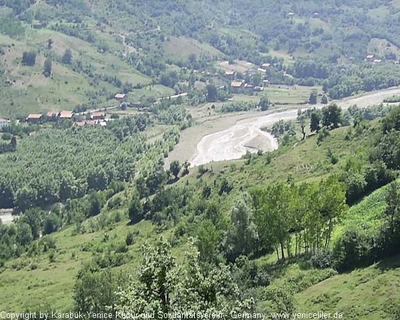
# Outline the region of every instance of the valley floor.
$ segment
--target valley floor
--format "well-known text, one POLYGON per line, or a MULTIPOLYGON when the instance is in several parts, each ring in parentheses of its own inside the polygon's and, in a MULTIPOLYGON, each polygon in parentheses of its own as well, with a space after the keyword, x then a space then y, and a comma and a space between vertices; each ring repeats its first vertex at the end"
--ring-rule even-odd
MULTIPOLYGON (((170 162, 174 160, 193 162, 193 166, 214 161, 237 159, 246 152, 243 146, 243 141, 249 141, 256 136, 247 139, 250 130, 243 130, 243 127, 238 124, 251 119, 253 122, 257 122, 259 118, 267 115, 272 118, 264 123, 269 126, 283 118, 286 120, 296 118, 298 108, 310 108, 309 105, 294 105, 290 107, 282 107, 264 112, 244 112, 232 114, 216 115, 202 117, 198 119, 199 124, 187 129, 183 132, 179 143, 169 155, 165 163, 166 169, 170 162), (215 141, 216 133, 221 133, 220 141, 215 141), (235 135, 235 139, 228 139, 229 137, 235 135), (293 111, 281 112, 288 109, 293 111), (227 153, 228 148, 231 152, 227 153)), ((400 87, 395 87, 340 100, 335 101, 338 105, 344 109, 356 104, 358 107, 362 108, 381 103, 386 98, 400 94, 400 87)), ((274 149, 272 141, 263 145, 265 150, 274 149)), ((318 104, 311 107, 321 107, 324 105, 318 104)))

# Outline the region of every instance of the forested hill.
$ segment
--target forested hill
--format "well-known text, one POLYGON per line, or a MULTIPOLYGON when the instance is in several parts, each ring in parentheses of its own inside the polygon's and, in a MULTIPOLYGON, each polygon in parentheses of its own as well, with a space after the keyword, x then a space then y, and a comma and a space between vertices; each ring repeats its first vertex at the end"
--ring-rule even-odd
MULTIPOLYGON (((395 1, 349 1, 345 0, 335 1, 280 1, 246 0, 242 1, 224 0, 216 2, 208 0, 202 1, 188 0, 163 1, 153 0, 148 1, 126 0, 105 1, 73 0, 43 0, 37 6, 26 11, 29 1, 8 1, 15 13, 21 15, 29 21, 33 17, 43 22, 64 19, 77 22, 81 20, 90 19, 118 29, 136 33, 157 30, 164 35, 185 36, 203 40, 223 49, 222 51, 228 54, 238 55, 237 47, 241 46, 239 39, 243 39, 243 35, 237 29, 254 33, 252 46, 262 53, 272 49, 284 49, 292 53, 309 53, 333 55, 363 59, 368 52, 368 44, 372 38, 384 39, 395 46, 400 47, 398 19, 400 8, 400 4, 395 1)), ((240 50, 242 55, 247 53, 240 50)))
POLYGON ((28 113, 53 110, 83 110, 93 107, 112 106, 111 98, 118 92, 130 93, 131 101, 148 101, 182 92, 189 92, 191 105, 198 105, 206 93, 193 85, 198 81, 228 86, 230 82, 224 75, 225 71, 239 61, 253 70, 239 68, 234 79, 248 79, 262 65, 269 66, 262 72, 263 78, 252 82, 258 87, 264 80, 274 84, 313 86, 321 85, 329 98, 338 99, 362 92, 400 85, 400 68, 398 61, 400 50, 399 2, 393 1, 274 1, 193 0, 149 1, 125 0, 34 0, 0 0, 0 87, 0 116, 25 118, 28 113))

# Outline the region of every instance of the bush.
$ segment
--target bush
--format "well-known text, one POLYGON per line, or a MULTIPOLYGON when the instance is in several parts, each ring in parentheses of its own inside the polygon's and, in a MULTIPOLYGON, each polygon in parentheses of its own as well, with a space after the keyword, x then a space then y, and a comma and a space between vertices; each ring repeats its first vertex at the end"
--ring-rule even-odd
POLYGON ((332 267, 333 262, 332 259, 332 252, 327 250, 324 250, 313 255, 310 260, 312 267, 319 269, 324 269, 332 267))
POLYGON ((134 244, 134 234, 133 232, 129 232, 126 237, 126 238, 125 242, 127 246, 129 246, 133 244, 134 244))
POLYGON ((335 268, 341 272, 353 270, 354 268, 367 266, 375 262, 377 253, 376 249, 376 235, 371 231, 364 230, 359 227, 351 226, 351 228, 345 230, 334 246, 333 253, 333 259, 335 268))
POLYGON ((118 245, 115 251, 117 253, 124 253, 128 252, 128 248, 126 244, 122 243, 118 245))

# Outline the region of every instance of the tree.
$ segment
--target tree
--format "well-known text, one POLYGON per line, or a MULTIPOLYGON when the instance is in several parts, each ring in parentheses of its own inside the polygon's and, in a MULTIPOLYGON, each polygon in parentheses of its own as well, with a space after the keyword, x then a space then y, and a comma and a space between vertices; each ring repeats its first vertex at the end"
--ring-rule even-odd
POLYGON ((15 203, 18 207, 20 211, 24 211, 28 209, 32 208, 37 201, 37 192, 35 189, 28 187, 23 187, 20 189, 18 189, 15 195, 15 203))
POLYGON ((389 235, 391 238, 396 232, 398 227, 400 227, 400 194, 398 190, 397 182, 391 182, 389 186, 385 200, 386 202, 386 207, 384 212, 386 219, 388 223, 389 235))
POLYGON ((293 195, 289 187, 282 183, 276 183, 278 184, 271 185, 264 189, 260 188, 256 189, 252 192, 253 203, 255 210, 255 221, 257 225, 260 237, 260 241, 268 248, 274 246, 279 260, 279 255, 278 246, 280 246, 281 258, 285 260, 285 255, 284 250, 286 245, 290 240, 290 236, 289 232, 291 224, 291 220, 293 208, 293 195))
POLYGON ((49 213, 45 218, 43 224, 43 234, 50 234, 57 231, 60 227, 61 225, 61 221, 59 217, 54 213, 49 213))
POLYGON ((318 94, 316 90, 312 90, 312 91, 309 98, 309 103, 312 104, 317 104, 317 102, 318 94))
POLYGON ((324 107, 322 110, 322 125, 327 128, 330 129, 334 129, 338 127, 341 122, 341 108, 339 107, 334 103, 327 106, 329 107, 324 107))
POLYGON ((190 164, 188 161, 186 161, 183 163, 183 167, 184 169, 182 173, 182 177, 189 174, 189 170, 190 164))
POLYGON ((248 256, 257 251, 258 247, 258 240, 259 238, 257 228, 254 222, 254 214, 253 209, 249 204, 252 200, 246 195, 244 198, 238 201, 232 210, 231 219, 232 228, 228 232, 224 244, 224 250, 228 261, 235 261, 235 259, 241 255, 245 255, 248 256))
POLYGON ((29 224, 22 222, 23 223, 19 223, 17 227, 17 231, 16 238, 18 243, 23 246, 29 245, 33 240, 34 239, 32 233, 31 226, 30 228, 29 224))
POLYGON ((89 197, 90 206, 89 209, 89 216, 95 216, 99 214, 100 214, 102 205, 100 200, 99 195, 97 192, 92 192, 89 197))
POLYGON ((178 179, 179 171, 180 173, 181 167, 179 161, 175 160, 170 163, 170 171, 173 175, 176 178, 174 179, 178 179))
POLYGON ((218 99, 218 94, 216 86, 212 84, 208 84, 206 88, 207 92, 206 97, 207 102, 216 102, 218 99))
POLYGON ((132 196, 129 208, 129 216, 131 224, 135 224, 141 221, 144 217, 144 213, 142 204, 138 196, 137 192, 134 192, 132 196))
POLYGON ((311 114, 311 118, 310 127, 311 132, 317 131, 317 134, 320 129, 320 124, 321 118, 319 112, 315 111, 314 110, 311 114))
POLYGON ((45 77, 50 77, 52 72, 52 60, 49 58, 47 58, 44 63, 44 66, 43 73, 45 77))
POLYGON ((269 109, 269 105, 270 103, 267 97, 265 96, 261 98, 259 104, 259 108, 260 106, 261 111, 265 111, 269 109))
POLYGON ((32 51, 28 51, 30 52, 23 52, 22 60, 22 64, 26 66, 34 66, 36 62, 36 52, 32 51))
POLYGON ((72 62, 72 58, 73 58, 71 49, 67 48, 64 53, 62 57, 62 62, 65 64, 71 64, 72 62))
POLYGON ((196 245, 198 249, 200 256, 200 261, 207 263, 215 263, 217 260, 217 248, 219 243, 220 233, 211 221, 207 219, 207 220, 203 221, 198 228, 197 233, 197 238, 196 245))
POLYGON ((89 313, 87 312, 100 313, 110 312, 114 313, 114 307, 117 300, 117 296, 116 292, 118 287, 122 282, 122 277, 114 275, 110 269, 100 270, 98 266, 92 263, 84 266, 78 273, 76 279, 73 296, 75 310, 78 312, 89 313))
POLYGON ((13 145, 16 150, 17 144, 17 140, 15 136, 12 136, 10 143, 12 145, 13 145))
POLYGON ((50 51, 52 49, 53 41, 50 37, 47 42, 47 46, 50 51))
POLYGON ((321 103, 324 104, 328 104, 328 99, 326 95, 324 94, 321 99, 321 103))
POLYGON ((227 314, 231 312, 250 311, 254 303, 253 299, 241 301, 239 288, 232 278, 228 266, 219 265, 211 270, 208 274, 204 274, 200 265, 199 254, 191 244, 184 257, 183 266, 177 267, 175 260, 171 253, 169 244, 164 239, 160 239, 154 247, 146 245, 142 249, 143 258, 140 266, 138 275, 132 278, 132 282, 118 293, 118 302, 115 308, 117 312, 128 314, 160 314, 184 312, 189 314, 199 312, 213 314, 221 312, 227 314))
POLYGON ((28 224, 30 227, 31 232, 33 239, 38 239, 40 236, 41 224, 41 220, 44 213, 44 212, 38 209, 30 209, 24 212, 19 220, 19 222, 28 224))

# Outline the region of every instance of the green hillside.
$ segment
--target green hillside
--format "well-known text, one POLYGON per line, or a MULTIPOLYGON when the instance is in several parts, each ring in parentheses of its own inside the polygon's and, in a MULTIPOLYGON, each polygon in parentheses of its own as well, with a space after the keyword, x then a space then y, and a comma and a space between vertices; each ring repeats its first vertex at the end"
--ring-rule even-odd
MULTIPOLYGON (((312 185, 329 190, 336 182, 325 183, 328 176, 337 175, 345 184, 350 182, 344 178, 357 175, 360 169, 368 171, 368 153, 376 142, 372 137, 382 124, 375 120, 354 128, 344 127, 332 130, 321 140, 321 134, 313 135, 302 141, 294 137, 270 154, 247 155, 241 160, 211 164, 190 169, 190 175, 181 177, 177 183, 167 186, 144 200, 145 220, 131 225, 130 221, 140 221, 131 214, 138 214, 140 204, 134 200, 137 196, 142 197, 146 185, 150 186, 147 174, 135 181, 136 188, 130 184, 123 187, 127 189, 118 193, 113 184, 105 191, 98 191, 98 198, 101 204, 101 213, 94 217, 87 215, 85 220, 79 217, 80 212, 91 212, 93 208, 93 194, 80 200, 67 200, 65 206, 53 207, 53 211, 63 217, 62 229, 35 241, 19 253, 19 257, 12 256, 5 261, 0 274, 2 288, 0 298, 0 309, 8 311, 21 307, 30 310, 48 310, 67 311, 76 308, 76 277, 87 263, 110 269, 116 274, 136 273, 141 262, 141 246, 146 243, 155 244, 160 236, 167 239, 179 264, 183 263, 188 241, 192 236, 203 242, 196 242, 202 259, 222 259, 227 253, 214 248, 216 242, 225 237, 212 223, 226 229, 232 218, 232 213, 246 197, 246 192, 260 186, 267 187, 283 181, 294 182, 300 191, 305 188, 311 192, 318 192, 312 185)), ((247 254, 250 259, 242 257, 232 267, 233 276, 237 277, 248 268, 256 268, 259 277, 255 285, 239 281, 245 296, 252 296, 256 301, 255 309, 259 312, 315 312, 322 310, 329 312, 341 312, 351 319, 368 314, 372 320, 378 316, 390 319, 388 306, 393 307, 397 292, 396 286, 390 279, 395 279, 397 272, 397 258, 383 260, 374 266, 349 273, 339 274, 331 264, 322 267, 302 249, 296 254, 287 247, 283 251, 290 257, 285 262, 270 249, 262 253, 247 254), (372 289, 374 293, 378 283, 383 285, 377 293, 366 296, 372 289), (378 295, 386 290, 391 290, 390 296, 378 295)), ((335 225, 330 248, 334 248, 345 232, 357 225, 375 232, 382 223, 388 189, 384 186, 344 212, 335 225)), ((24 138, 20 148, 26 149, 37 144, 54 130, 42 131, 33 141, 24 138)), ((31 210, 24 213, 28 221, 37 214, 42 215, 43 222, 37 228, 47 228, 46 213, 31 210)), ((290 122, 296 133, 301 122, 290 122)), ((350 194, 340 191, 344 202, 345 196, 351 200, 350 194)), ((18 221, 16 234, 22 226, 18 221)), ((290 239, 293 246, 297 236, 290 239)), ((83 132, 88 138, 91 131, 83 132)), ((105 153, 98 148, 97 154, 105 153)), ((351 182, 345 189, 350 190, 351 182)), ((285 142, 284 134, 280 139, 285 142)), ((149 155, 149 160, 156 155, 149 155)))
POLYGON ((301 317, 314 312, 340 313, 343 319, 398 319, 400 247, 400 108, 398 95, 400 83, 399 49, 400 45, 400 1, 311 1, 155 0, 0 0, 0 214, 4 221, 0 220, 0 312, 50 312, 47 320, 61 318, 51 312, 84 312, 84 319, 96 319, 107 311, 116 320, 124 313, 155 314, 154 319, 165 319, 169 313, 208 315, 219 313, 224 320, 262 313, 264 319, 301 317), (241 159, 209 163, 193 167, 188 161, 196 151, 232 152, 223 145, 243 139, 252 136, 241 159), (259 150, 265 137, 259 130, 270 133, 280 146, 270 153, 259 150), (227 129, 218 141, 221 151, 200 142, 203 136, 227 129), (252 121, 259 116, 277 120, 266 127, 241 127, 242 121, 252 121), (74 115, 57 114, 61 110, 72 110, 74 115), (278 121, 281 110, 287 119, 278 121))
MULTIPOLYGON (((175 93, 189 91, 191 97, 199 94, 194 86, 194 81, 229 85, 220 62, 230 62, 233 71, 235 60, 253 64, 255 68, 246 68, 234 76, 258 87, 263 79, 276 84, 315 86, 321 84, 330 98, 336 99, 363 92, 399 85, 400 66, 396 65, 399 43, 396 21, 399 9, 396 2, 374 1, 352 2, 344 1, 339 4, 327 1, 321 8, 319 1, 290 3, 270 1, 267 5, 262 1, 220 1, 216 4, 210 1, 169 1, 165 4, 158 1, 132 1, 39 0, 35 1, 3 1, 1 11, 0 38, 1 116, 6 117, 25 117, 29 112, 115 106, 112 97, 119 92, 130 93, 131 102, 169 96, 175 93), (36 58, 32 66, 21 60, 23 52, 36 52, 36 58), (51 73, 45 77, 43 70, 46 58, 53 62, 51 73), (270 66, 254 79, 255 70, 266 62, 270 66), (161 84, 164 90, 153 91, 149 84, 161 84), (73 58, 62 59, 68 48, 73 58)), ((200 103, 197 98, 191 100, 192 105, 200 103)))

